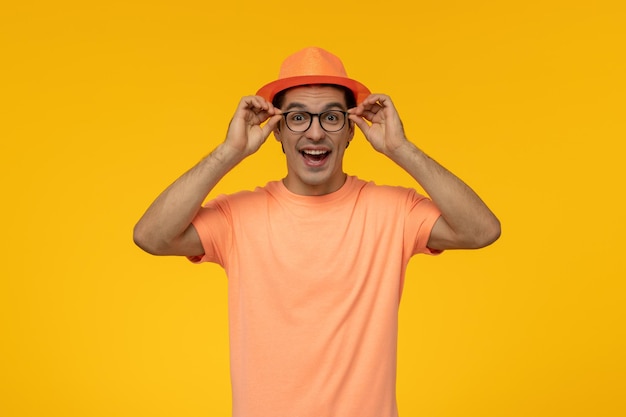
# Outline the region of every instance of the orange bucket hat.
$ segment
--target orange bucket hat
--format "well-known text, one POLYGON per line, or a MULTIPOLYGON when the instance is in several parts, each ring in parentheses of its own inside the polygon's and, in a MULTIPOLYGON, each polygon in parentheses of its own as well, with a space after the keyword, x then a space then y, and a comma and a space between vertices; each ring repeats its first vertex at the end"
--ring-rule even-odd
POLYGON ((346 87, 352 91, 358 104, 371 94, 369 89, 358 81, 348 78, 347 73, 340 59, 326 50, 316 47, 308 47, 288 56, 281 65, 278 79, 267 84, 258 90, 257 94, 270 102, 278 92, 292 87, 315 84, 332 84, 346 87))

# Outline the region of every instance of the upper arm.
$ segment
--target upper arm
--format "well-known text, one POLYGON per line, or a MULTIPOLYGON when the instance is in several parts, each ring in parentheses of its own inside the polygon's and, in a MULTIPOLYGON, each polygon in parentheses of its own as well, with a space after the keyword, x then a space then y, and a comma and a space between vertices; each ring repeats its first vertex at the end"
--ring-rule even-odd
POLYGON ((428 248, 436 250, 459 249, 458 239, 455 233, 442 216, 439 216, 432 228, 427 245, 428 248))
POLYGON ((458 233, 450 226, 443 216, 440 216, 433 226, 427 245, 430 249, 440 250, 455 249, 476 249, 484 247, 494 242, 500 235, 500 226, 496 219, 491 227, 484 226, 473 230, 472 232, 458 233))
POLYGON ((204 254, 203 245, 195 228, 191 223, 177 238, 165 240, 155 235, 153 230, 147 230, 145 226, 140 228, 139 223, 135 228, 133 237, 135 244, 148 253, 155 255, 165 255, 196 256, 204 254))
POLYGON ((171 252, 167 255, 177 255, 190 257, 195 256, 199 256, 204 254, 204 249, 201 240, 197 231, 193 224, 190 224, 186 230, 173 243, 171 247, 171 252))

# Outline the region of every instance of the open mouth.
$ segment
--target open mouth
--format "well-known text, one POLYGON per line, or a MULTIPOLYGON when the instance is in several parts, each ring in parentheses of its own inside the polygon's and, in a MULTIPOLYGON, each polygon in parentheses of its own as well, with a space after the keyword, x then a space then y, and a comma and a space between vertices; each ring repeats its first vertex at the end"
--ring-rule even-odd
POLYGON ((315 165, 319 165, 329 156, 331 152, 327 150, 312 150, 309 149, 300 151, 301 154, 305 159, 308 163, 315 165))

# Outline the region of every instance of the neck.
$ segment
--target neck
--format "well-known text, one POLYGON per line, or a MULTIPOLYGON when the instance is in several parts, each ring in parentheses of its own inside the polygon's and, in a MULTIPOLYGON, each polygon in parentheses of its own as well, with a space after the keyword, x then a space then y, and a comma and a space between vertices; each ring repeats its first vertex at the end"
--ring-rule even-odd
POLYGON ((298 181, 294 181, 288 174, 282 181, 285 187, 291 192, 295 194, 309 196, 320 196, 329 194, 338 191, 345 183, 347 179, 347 173, 341 173, 335 180, 319 184, 309 184, 298 181))

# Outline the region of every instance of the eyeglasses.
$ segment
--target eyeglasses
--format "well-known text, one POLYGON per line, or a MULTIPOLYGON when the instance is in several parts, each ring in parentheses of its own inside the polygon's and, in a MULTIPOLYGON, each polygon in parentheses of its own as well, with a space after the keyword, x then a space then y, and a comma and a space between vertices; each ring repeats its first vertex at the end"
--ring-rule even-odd
POLYGON ((287 126, 292 132, 301 133, 307 131, 311 126, 313 118, 317 117, 323 130, 330 133, 339 131, 344 127, 348 113, 346 111, 334 110, 325 111, 317 114, 299 110, 297 111, 289 111, 282 114, 284 118, 287 126))

